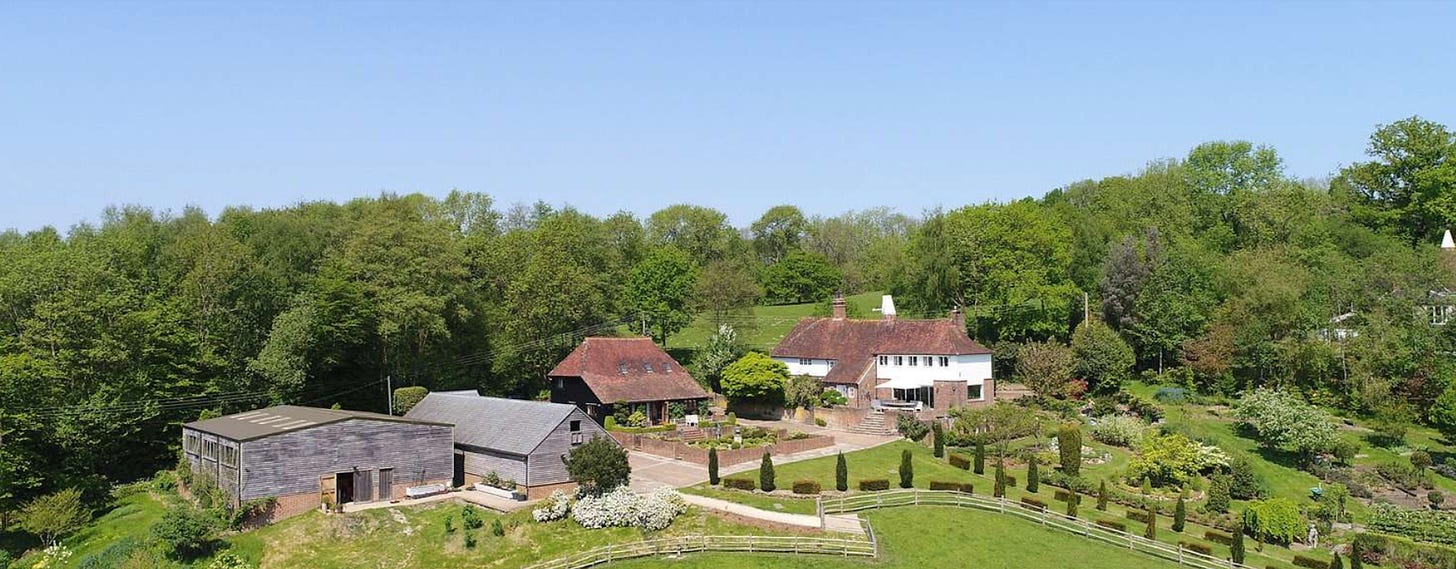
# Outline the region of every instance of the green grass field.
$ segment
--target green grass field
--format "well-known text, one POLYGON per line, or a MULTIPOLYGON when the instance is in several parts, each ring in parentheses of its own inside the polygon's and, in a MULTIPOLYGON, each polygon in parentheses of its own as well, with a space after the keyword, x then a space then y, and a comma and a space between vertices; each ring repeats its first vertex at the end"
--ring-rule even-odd
POLYGON ((747 569, 795 568, 828 569, 859 567, 906 568, 973 567, 979 569, 1019 569, 1047 567, 1076 567, 1080 569, 1156 569, 1174 567, 1172 563, 1041 527, 1023 520, 1014 520, 992 513, 945 507, 909 507, 869 512, 866 517, 875 529, 881 544, 881 561, 849 560, 829 557, 726 554, 692 554, 679 559, 646 559, 612 565, 625 568, 668 567, 688 569, 733 567, 747 569))
MULTIPOLYGON (((728 323, 734 326, 741 338, 750 348, 767 352, 777 345, 801 318, 814 316, 820 303, 800 304, 752 307, 746 314, 731 316, 728 323)), ((716 332, 716 326, 707 315, 699 315, 689 326, 679 333, 669 338, 667 348, 674 350, 693 350, 703 346, 709 336, 716 332)), ((851 312, 861 318, 876 318, 879 314, 871 310, 880 306, 882 292, 870 292, 845 297, 851 312)))

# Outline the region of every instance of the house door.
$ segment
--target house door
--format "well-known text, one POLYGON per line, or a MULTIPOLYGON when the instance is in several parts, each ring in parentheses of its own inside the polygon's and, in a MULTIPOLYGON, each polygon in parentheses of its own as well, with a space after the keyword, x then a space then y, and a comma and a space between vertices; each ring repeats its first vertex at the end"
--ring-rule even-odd
POLYGON ((458 452, 454 453, 454 459, 452 483, 452 487, 463 487, 465 484, 465 458, 463 453, 458 452))
POLYGON ((337 491, 337 504, 340 506, 354 501, 354 495, 355 487, 354 474, 351 472, 345 472, 335 474, 335 484, 337 491))
POLYGON ((337 503, 336 488, 336 480, 334 475, 320 477, 320 503, 326 506, 331 506, 337 503))
POLYGON ((378 475, 378 500, 387 501, 393 499, 393 493, 392 482, 393 474, 392 469, 380 469, 378 475))

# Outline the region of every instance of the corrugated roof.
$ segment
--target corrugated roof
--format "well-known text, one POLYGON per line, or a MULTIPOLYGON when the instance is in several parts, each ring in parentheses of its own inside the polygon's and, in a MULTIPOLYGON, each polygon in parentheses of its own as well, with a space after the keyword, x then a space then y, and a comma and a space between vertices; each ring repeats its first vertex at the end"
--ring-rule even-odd
MULTIPOLYGON (((287 405, 283 405, 239 413, 185 424, 187 428, 209 433, 237 441, 245 441, 338 422, 350 419, 359 419, 422 424, 437 424, 425 421, 362 411, 339 410, 287 405)), ((438 423, 448 427, 449 423, 438 423)))
POLYGON ((455 443, 520 455, 528 455, 577 407, 565 404, 486 397, 465 393, 430 393, 406 414, 406 418, 455 424, 455 443))
POLYGON ((685 400, 707 398, 708 394, 680 364, 647 337, 622 338, 588 337, 547 375, 551 377, 580 377, 602 403, 685 400))

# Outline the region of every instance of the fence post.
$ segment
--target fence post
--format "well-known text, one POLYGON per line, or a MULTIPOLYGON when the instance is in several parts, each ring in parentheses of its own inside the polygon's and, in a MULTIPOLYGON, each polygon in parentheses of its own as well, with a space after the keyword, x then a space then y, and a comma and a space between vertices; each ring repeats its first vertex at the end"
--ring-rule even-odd
POLYGON ((919 505, 918 494, 918 489, 912 489, 913 495, 913 500, 915 505, 919 505))
POLYGON ((1040 508, 1041 512, 1041 516, 1042 524, 1045 527, 1047 524, 1047 508, 1045 507, 1040 508))
POLYGON ((1177 546, 1177 553, 1178 559, 1177 561, 1179 565, 1183 565, 1183 547, 1180 542, 1177 546))
POLYGON ((819 518, 821 530, 826 528, 826 524, 824 506, 822 496, 820 497, 816 497, 816 510, 819 518))
POLYGON ((999 510, 1000 513, 1005 513, 1005 506, 1006 500, 1004 496, 998 498, 999 510))
POLYGON ((1090 537, 1090 519, 1082 519, 1083 524, 1084 528, 1084 537, 1090 537))

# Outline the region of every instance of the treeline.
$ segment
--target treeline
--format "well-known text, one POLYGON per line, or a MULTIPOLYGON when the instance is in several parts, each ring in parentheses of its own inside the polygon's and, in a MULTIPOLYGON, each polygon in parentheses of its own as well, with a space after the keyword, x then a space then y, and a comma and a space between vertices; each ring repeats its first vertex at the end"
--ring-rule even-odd
POLYGON ((624 212, 601 218, 541 203, 501 208, 484 194, 455 192, 443 199, 387 195, 340 204, 317 202, 279 209, 230 208, 213 219, 196 210, 171 215, 138 208, 109 208, 98 224, 0 235, 0 512, 57 487, 81 487, 96 496, 110 483, 142 477, 174 461, 176 425, 208 412, 226 412, 279 402, 385 410, 385 380, 439 389, 477 387, 489 393, 532 397, 545 386, 543 375, 585 335, 644 329, 663 342, 699 315, 730 322, 755 303, 823 302, 834 292, 892 290, 906 314, 942 316, 954 306, 966 306, 972 335, 997 350, 1003 378, 1011 375, 1024 342, 1068 342, 1086 311, 1128 343, 1141 370, 1161 370, 1206 391, 1236 392, 1250 385, 1286 384, 1353 410, 1424 415, 1451 379, 1451 333, 1427 325, 1417 307, 1450 280, 1435 247, 1442 229, 1456 221, 1456 138, 1443 126, 1413 118, 1379 128, 1370 140, 1370 160, 1339 171, 1327 183, 1290 180, 1274 150, 1236 141, 1201 144, 1184 159, 1155 162, 1136 175, 1076 183, 1036 199, 976 205, 912 217, 885 208, 814 218, 789 205, 772 208, 747 228, 733 227, 721 211, 689 205, 672 205, 643 219, 624 212), (1341 326, 1361 331, 1345 344, 1321 339, 1332 318, 1346 314, 1341 326))

